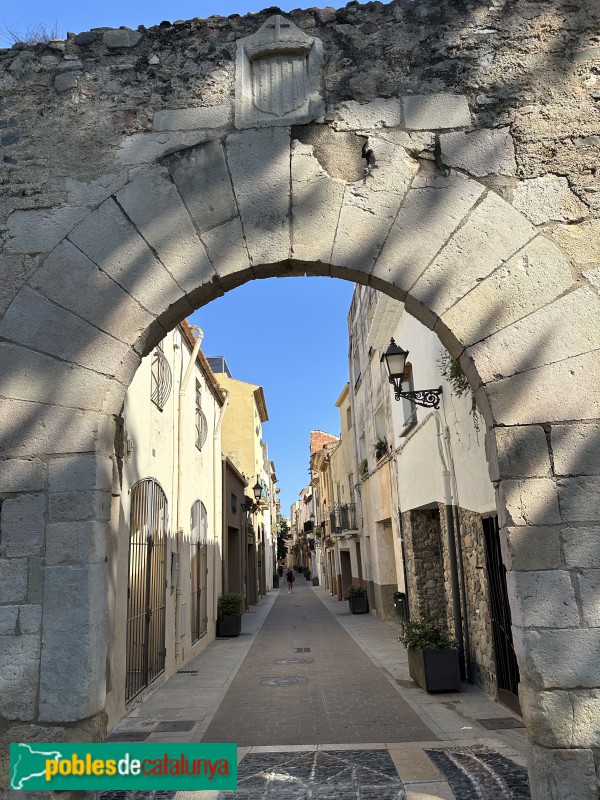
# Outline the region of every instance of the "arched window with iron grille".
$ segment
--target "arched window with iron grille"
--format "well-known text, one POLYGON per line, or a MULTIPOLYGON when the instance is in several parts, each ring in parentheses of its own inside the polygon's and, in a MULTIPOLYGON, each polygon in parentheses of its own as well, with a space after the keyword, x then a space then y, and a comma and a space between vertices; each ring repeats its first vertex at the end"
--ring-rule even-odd
POLYGON ((200 500, 196 500, 191 507, 191 578, 192 582, 191 601, 191 629, 192 643, 201 638, 207 631, 208 614, 207 603, 208 551, 208 522, 206 508, 200 500))
POLYGON ((170 395, 172 384, 172 375, 170 367, 162 348, 162 343, 160 343, 155 348, 152 355, 151 366, 151 401, 162 411, 170 395))
POLYGON ((196 381, 195 407, 196 447, 201 450, 206 440, 208 431, 208 426, 206 418, 202 410, 202 404, 201 387, 199 381, 196 381))

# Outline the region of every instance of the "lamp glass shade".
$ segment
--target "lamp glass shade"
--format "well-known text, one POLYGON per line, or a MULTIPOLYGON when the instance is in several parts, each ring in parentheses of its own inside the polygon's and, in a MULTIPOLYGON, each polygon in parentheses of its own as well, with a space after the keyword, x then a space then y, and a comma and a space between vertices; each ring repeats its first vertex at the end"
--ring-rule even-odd
POLYGON ((399 347, 392 338, 388 347, 380 359, 385 363, 390 378, 398 378, 402 379, 404 375, 407 356, 408 352, 399 347))
POLYGON ((253 487, 253 492, 256 502, 258 503, 262 496, 262 486, 258 480, 257 480, 256 484, 253 487))

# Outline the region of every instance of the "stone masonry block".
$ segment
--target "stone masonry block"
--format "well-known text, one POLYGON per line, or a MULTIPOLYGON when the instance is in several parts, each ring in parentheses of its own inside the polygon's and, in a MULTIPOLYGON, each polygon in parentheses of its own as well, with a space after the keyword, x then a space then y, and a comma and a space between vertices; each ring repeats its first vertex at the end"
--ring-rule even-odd
MULTIPOLYGON (((586 688, 596 688, 600 683, 600 660, 597 655, 600 644, 600 628, 576 628, 545 630, 529 630, 515 627, 513 619, 513 638, 516 654, 521 668, 531 681, 541 688, 573 689, 586 688), (576 654, 578 658, 566 658, 564 654, 576 654)), ((555 620, 554 624, 560 623, 560 620, 555 620)))
POLYGON ((580 619, 570 575, 568 571, 552 570, 543 571, 507 572, 507 586, 514 618, 524 627, 553 627, 558 619, 562 628, 577 627, 580 623, 580 619))
POLYGON ((182 291, 173 278, 157 260, 152 252, 137 230, 111 198, 102 204, 81 224, 71 233, 69 239, 97 265, 125 289, 145 308, 153 314, 160 314, 170 305, 180 299, 182 291))
POLYGON ((502 329, 553 301, 573 286, 573 278, 569 264, 559 247, 543 236, 538 236, 508 260, 445 313, 442 318, 443 322, 460 337, 465 344, 469 345, 502 329))
POLYGON ((24 558, 0 558, 0 603, 8 604, 12 604, 24 602, 27 596, 28 579, 27 560, 24 558))
POLYGON ((26 254, 18 254, 6 253, 0 255, 0 316, 4 313, 9 306, 20 289, 36 271, 39 265, 39 256, 30 256, 26 254))
POLYGON ((305 261, 318 261, 329 264, 330 260, 345 187, 343 181, 332 178, 328 175, 314 155, 314 146, 294 141, 292 145, 291 173, 292 187, 292 249, 293 257, 305 261), (320 232, 317 237, 315 231, 320 232))
POLYGON ((250 268, 249 256, 244 237, 240 217, 235 217, 203 233, 201 237, 213 266, 220 278, 231 274, 239 275, 242 270, 250 268))
POLYGON ((477 130, 469 133, 457 132, 443 134, 439 136, 442 163, 451 167, 463 169, 471 175, 477 177, 481 177, 489 175, 516 175, 516 165, 513 140, 508 127, 499 129, 477 130))
POLYGON ((187 210, 178 193, 176 187, 164 169, 158 169, 139 176, 120 190, 116 196, 118 202, 179 285, 187 292, 212 279, 215 274, 187 210))
POLYGON ((582 269, 589 268, 600 264, 600 219, 593 219, 578 224, 564 225, 559 225, 552 231, 552 236, 565 251, 575 264, 582 269))
POLYGON ((8 558, 21 557, 39 554, 44 545, 44 535, 46 499, 46 494, 24 495, 4 500, 0 514, 0 555, 8 558))
POLYGON ((583 571, 576 576, 578 582, 583 614, 583 622, 591 627, 600 627, 600 569, 589 569, 583 571))
POLYGON ((14 344, 3 342, 0 345, 0 360, 4 369, 0 382, 0 392, 4 397, 29 401, 40 401, 52 404, 56 403, 76 408, 86 408, 96 411, 101 410, 104 396, 108 389, 111 379, 96 372, 14 344))
POLYGON ((36 210, 19 210, 12 213, 8 220, 8 240, 4 250, 9 253, 48 253, 66 236, 69 231, 90 212, 87 208, 63 208, 36 210))
POLYGON ((69 310, 118 339, 133 345, 154 320, 153 316, 140 306, 130 294, 104 272, 68 240, 64 240, 48 256, 29 284, 50 300, 69 310))
POLYGON ((51 493, 88 491, 96 489, 110 492, 112 488, 112 462, 109 457, 92 453, 55 458, 50 461, 48 470, 49 480, 49 489, 51 493))
POLYGON ((40 636, 19 635, 21 636, 0 636, 0 714, 7 719, 29 721, 35 718, 40 651, 40 636))
POLYGON ((406 96, 402 99, 404 127, 410 130, 439 130, 471 126, 471 117, 467 98, 463 95, 454 95, 442 93, 435 94, 406 96))
POLYGON ((529 526, 503 528, 501 532, 501 540, 503 560, 507 570, 554 570, 563 566, 559 528, 553 527, 541 527, 529 526))
POLYGON ((588 527, 566 527, 561 530, 561 535, 565 562, 568 567, 583 568, 600 568, 600 527, 590 526, 588 527))
POLYGON ((7 399, 0 399, 0 449, 5 455, 15 457, 49 453, 87 452, 94 448, 101 416, 97 413, 80 411, 68 407, 53 406, 7 399))
POLYGON ((129 346, 100 331, 74 314, 64 310, 29 288, 24 288, 9 309, 0 323, 0 335, 15 342, 106 375, 111 375, 126 356, 129 350, 129 346))
POLYGON ((563 800, 597 800, 598 795, 594 769, 594 760, 592 751, 588 749, 551 749, 535 745, 531 745, 528 767, 531 780, 531 792, 532 800, 547 800, 552 797, 559 797, 563 800))
POLYGON ((557 425, 552 427, 551 434, 555 470, 557 475, 600 475, 600 422, 583 424, 557 425))
POLYGON ((495 453, 490 452, 488 458, 490 466, 490 472, 492 480, 504 478, 550 477, 552 473, 550 464, 549 451, 545 433, 541 426, 519 426, 517 427, 499 427, 494 429, 495 439, 495 453))
POLYGON ((120 164, 126 166, 134 166, 148 164, 153 164, 172 153, 197 145, 208 140, 214 133, 207 131, 196 131, 157 132, 133 134, 122 139, 117 157, 120 164))
POLYGON ((452 171, 449 176, 423 180, 415 178, 374 266, 373 275, 408 290, 414 283, 473 206, 485 189, 479 184, 452 171))
POLYGON ((286 128, 273 128, 261 130, 246 130, 230 135, 226 141, 227 159, 241 220, 252 265, 275 263, 288 259, 290 254, 289 208, 290 200, 290 130, 286 128))
POLYGON ((470 352, 483 382, 504 377, 558 361, 590 351, 600 350, 600 297, 590 288, 580 288, 561 297, 550 304, 471 347, 470 352))
POLYGON ((593 420, 600 417, 600 397, 597 387, 597 376, 600 372, 600 352, 596 351, 545 366, 487 384, 485 389, 495 424, 516 425, 543 422, 561 422, 569 420, 593 420))
POLYGON ((103 709, 105 700, 106 633, 105 606, 107 587, 106 564, 83 567, 69 566, 47 567, 44 596, 44 637, 42 651, 39 708, 40 719, 44 721, 75 721, 87 718, 103 709))
POLYGON ((335 119, 333 125, 336 130, 367 130, 390 127, 399 127, 402 123, 402 113, 401 102, 398 98, 386 99, 378 98, 366 103, 359 103, 355 101, 346 101, 334 110, 335 119))
POLYGON ((106 491, 80 491, 53 493, 49 494, 48 513, 49 522, 67 522, 83 520, 94 520, 107 521, 110 517, 110 493, 106 491))
POLYGON ((3 494, 21 492, 30 492, 43 489, 45 480, 45 464, 39 459, 31 458, 33 459, 11 459, 2 461, 2 466, 0 474, 0 493, 3 494))
POLYGON ((28 560, 28 584, 27 599, 29 604, 37 604, 43 602, 44 590, 45 566, 45 559, 40 556, 31 556, 28 560))
POLYGON ((93 521, 85 521, 83 522, 61 522, 48 525, 46 535, 46 563, 50 566, 66 565, 71 564, 76 565, 99 564, 104 562, 106 557, 106 527, 104 523, 93 521))
POLYGON ((541 225, 551 221, 566 222, 573 222, 587 215, 587 210, 570 189, 566 178, 555 175, 547 175, 542 177, 519 182, 513 192, 513 206, 527 216, 535 225, 541 225))
POLYGON ((529 221, 491 191, 479 205, 475 207, 464 224, 456 232, 415 284, 411 292, 418 299, 439 315, 446 311, 532 238, 535 231, 529 221), (470 255, 465 261, 465 253, 470 255))
POLYGON ((202 232, 233 218, 238 213, 222 144, 217 141, 212 141, 171 154, 163 160, 168 169, 187 208, 198 230, 202 232))
POLYGON ((558 524, 561 520, 559 512, 557 485, 551 479, 531 479, 522 480, 502 480, 499 487, 499 496, 503 507, 500 522, 502 526, 509 525, 547 525, 558 524))
POLYGON ((600 482, 597 477, 591 478, 585 477, 562 479, 558 481, 560 511, 563 522, 594 522, 600 519, 600 482))
POLYGON ((22 634, 37 634, 41 632, 42 608, 41 604, 27 604, 19 607, 19 627, 22 634))
POLYGON ((19 605, 6 605, 4 606, 0 606, 0 636, 13 635, 16 629, 19 611, 19 605))
POLYGON ((179 109, 172 109, 155 112, 153 120, 153 130, 158 132, 183 130, 216 129, 228 127, 233 119, 233 107, 229 103, 225 104, 207 107, 198 107, 179 109))
POLYGON ((526 724, 529 736, 534 743, 547 747, 571 747, 573 742, 573 710, 571 692, 565 691, 550 691, 536 688, 521 678, 519 686, 519 699, 523 715, 523 719, 526 724))
POLYGON ((127 48, 131 48, 138 44, 144 35, 141 32, 128 29, 116 29, 105 31, 103 35, 103 42, 106 47, 110 49, 127 48))

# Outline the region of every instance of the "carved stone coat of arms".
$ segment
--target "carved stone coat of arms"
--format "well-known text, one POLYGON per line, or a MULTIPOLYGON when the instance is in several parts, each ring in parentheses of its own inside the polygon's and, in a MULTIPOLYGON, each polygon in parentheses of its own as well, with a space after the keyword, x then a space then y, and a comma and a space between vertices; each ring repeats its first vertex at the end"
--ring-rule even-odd
POLYGON ((308 36, 290 21, 279 15, 274 15, 253 35, 239 40, 237 45, 235 123, 237 128, 298 124, 310 122, 325 113, 322 96, 322 44, 319 40, 308 36))

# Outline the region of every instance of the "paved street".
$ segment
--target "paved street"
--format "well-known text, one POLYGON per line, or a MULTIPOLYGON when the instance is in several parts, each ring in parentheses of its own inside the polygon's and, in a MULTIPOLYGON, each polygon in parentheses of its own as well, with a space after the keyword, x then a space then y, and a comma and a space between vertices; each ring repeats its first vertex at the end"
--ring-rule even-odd
MULTIPOLYGON (((136 708, 111 732, 113 741, 237 741, 240 764, 236 796, 243 800, 262 800, 284 796, 292 800, 346 798, 369 800, 494 800, 529 797, 525 768, 526 733, 512 713, 472 686, 456 694, 428 695, 409 680, 405 650, 396 640, 398 630, 396 622, 381 622, 371 615, 350 615, 347 603, 334 600, 325 591, 298 577, 290 595, 285 587, 272 592, 244 617, 243 634, 236 639, 218 640, 136 708)), ((218 793, 160 792, 161 800, 216 800, 218 793)), ((101 800, 133 800, 133 793, 103 793, 101 800)), ((135 800, 152 800, 153 792, 135 792, 135 800)))

